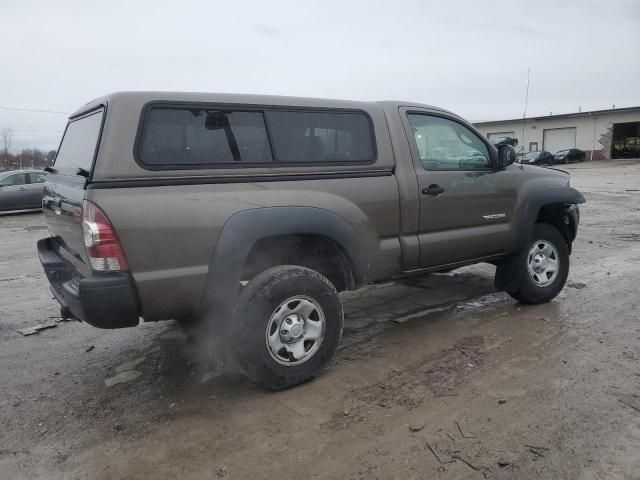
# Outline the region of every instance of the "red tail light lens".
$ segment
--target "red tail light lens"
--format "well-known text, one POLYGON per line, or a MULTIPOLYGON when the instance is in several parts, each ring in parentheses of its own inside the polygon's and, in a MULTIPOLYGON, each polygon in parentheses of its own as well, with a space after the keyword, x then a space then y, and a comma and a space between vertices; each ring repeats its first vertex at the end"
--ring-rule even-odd
POLYGON ((121 271, 128 270, 128 267, 123 250, 113 227, 102 210, 92 202, 85 200, 83 206, 83 212, 82 225, 84 242, 91 265, 92 269, 96 271, 105 272, 121 271))

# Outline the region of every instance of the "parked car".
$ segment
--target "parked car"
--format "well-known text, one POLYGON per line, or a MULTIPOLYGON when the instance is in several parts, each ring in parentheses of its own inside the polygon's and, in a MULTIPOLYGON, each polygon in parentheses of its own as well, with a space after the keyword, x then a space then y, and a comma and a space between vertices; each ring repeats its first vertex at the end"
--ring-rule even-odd
POLYGON ((625 147, 618 149, 614 147, 612 150, 612 158, 621 158, 625 159, 640 158, 640 147, 625 147))
POLYGON ((566 164, 572 162, 583 162, 586 156, 585 152, 579 149, 567 149, 556 152, 553 157, 553 163, 562 163, 566 164))
POLYGON ((0 211, 23 210, 27 210, 38 209, 42 207, 43 188, 47 173, 39 170, 18 170, 16 171, 10 171, 0 172, 0 211))
POLYGON ((521 302, 535 304, 550 301, 561 291, 567 278, 572 243, 576 236, 583 196, 569 185, 569 174, 553 169, 522 169, 512 165, 516 155, 511 144, 496 148, 469 123, 447 110, 411 102, 360 102, 267 96, 137 92, 124 92, 93 100, 70 117, 55 163, 46 183, 43 210, 51 235, 38 242, 39 257, 64 318, 74 317, 101 328, 133 327, 144 321, 174 319, 185 324, 205 323, 207 333, 222 341, 251 380, 266 388, 279 389, 302 383, 315 376, 336 352, 343 326, 343 308, 338 293, 399 276, 451 269, 480 262, 497 264, 496 286, 521 302))
POLYGON ((518 162, 522 164, 539 165, 545 164, 550 165, 553 163, 553 156, 550 152, 544 151, 532 151, 522 155, 518 158, 518 162))

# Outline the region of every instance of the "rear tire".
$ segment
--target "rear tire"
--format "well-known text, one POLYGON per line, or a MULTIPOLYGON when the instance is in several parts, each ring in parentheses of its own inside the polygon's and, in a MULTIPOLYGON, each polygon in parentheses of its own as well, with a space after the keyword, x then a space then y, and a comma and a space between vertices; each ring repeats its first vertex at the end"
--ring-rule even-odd
POLYGON ((557 296, 565 285, 569 271, 569 251, 567 243, 560 231, 551 224, 543 223, 537 223, 534 227, 531 241, 527 245, 522 252, 499 265, 496 274, 496 285, 504 284, 506 292, 515 299, 526 304, 538 304, 548 302, 557 296))
POLYGON ((309 381, 317 375, 334 355, 342 335, 343 321, 342 303, 334 286, 326 277, 311 269, 290 265, 271 268, 255 276, 243 290, 240 296, 234 324, 234 356, 251 381, 266 389, 281 390, 309 381))

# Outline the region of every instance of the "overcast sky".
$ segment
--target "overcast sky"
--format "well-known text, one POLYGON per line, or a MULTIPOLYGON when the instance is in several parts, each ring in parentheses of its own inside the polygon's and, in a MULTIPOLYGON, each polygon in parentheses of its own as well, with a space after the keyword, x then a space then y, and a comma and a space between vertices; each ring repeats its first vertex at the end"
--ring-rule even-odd
MULTIPOLYGON (((397 99, 418 101, 448 108, 473 121, 522 117, 528 65, 532 67, 528 114, 539 115, 596 109, 640 105, 640 0, 435 1, 401 0, 196 1, 188 0, 122 1, 0 0, 2 51, 0 70, 0 107, 68 112, 100 95, 117 90, 173 90, 277 94, 367 100, 397 99)), ((67 118, 62 114, 0 109, 0 129, 9 125, 14 131, 14 147, 56 148, 67 118)))

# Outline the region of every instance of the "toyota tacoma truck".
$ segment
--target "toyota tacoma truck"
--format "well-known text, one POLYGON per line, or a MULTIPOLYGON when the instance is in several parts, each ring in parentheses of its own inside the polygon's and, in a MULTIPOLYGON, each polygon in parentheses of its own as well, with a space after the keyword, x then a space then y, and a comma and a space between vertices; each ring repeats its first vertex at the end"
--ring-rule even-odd
POLYGON ((447 110, 411 102, 360 102, 288 97, 199 93, 119 92, 89 102, 70 117, 44 190, 43 209, 50 235, 37 243, 39 258, 63 314, 102 328, 132 327, 144 322, 174 319, 181 323, 207 322, 210 335, 224 336, 238 364, 252 381, 268 389, 283 389, 313 378, 336 352, 343 326, 343 310, 338 293, 404 275, 415 275, 483 262, 496 265, 495 285, 522 303, 536 304, 553 300, 565 284, 583 196, 571 186, 567 172, 513 163, 516 155, 511 145, 494 146, 469 123, 447 110))

